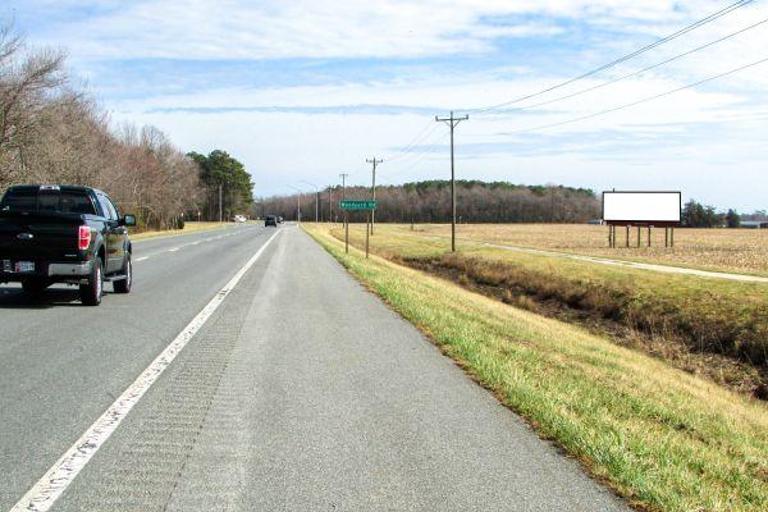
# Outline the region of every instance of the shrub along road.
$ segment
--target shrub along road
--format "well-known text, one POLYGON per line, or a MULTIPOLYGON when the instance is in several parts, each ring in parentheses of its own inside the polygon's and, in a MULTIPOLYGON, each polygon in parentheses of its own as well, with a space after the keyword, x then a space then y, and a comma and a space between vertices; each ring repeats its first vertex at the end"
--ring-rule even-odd
POLYGON ((0 373, 0 433, 0 509, 9 509, 34 484, 249 259, 253 265, 194 336, 76 476, 68 475, 66 488, 50 510, 616 510, 627 509, 617 498, 586 476, 576 462, 561 455, 426 341, 422 335, 354 281, 332 258, 293 225, 278 230, 248 227, 220 234, 206 234, 159 240, 137 245, 135 291, 128 296, 108 296, 99 309, 70 304, 66 291, 53 291, 41 305, 26 304, 14 290, 6 289, 0 301, 0 373))

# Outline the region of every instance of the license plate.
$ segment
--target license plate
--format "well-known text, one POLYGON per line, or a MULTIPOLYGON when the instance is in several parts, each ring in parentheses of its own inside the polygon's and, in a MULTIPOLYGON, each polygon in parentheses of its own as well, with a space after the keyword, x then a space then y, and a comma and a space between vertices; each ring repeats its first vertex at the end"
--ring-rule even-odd
POLYGON ((28 261, 19 261, 15 262, 14 269, 15 272, 20 273, 35 272, 35 263, 28 261))

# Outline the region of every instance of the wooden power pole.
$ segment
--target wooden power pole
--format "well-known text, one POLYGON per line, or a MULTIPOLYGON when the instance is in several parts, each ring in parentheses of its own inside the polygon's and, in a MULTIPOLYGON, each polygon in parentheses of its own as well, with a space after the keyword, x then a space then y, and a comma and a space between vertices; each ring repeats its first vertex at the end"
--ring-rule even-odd
MULTIPOLYGON (((341 201, 345 201, 346 179, 349 175, 348 173, 342 173, 339 175, 342 181, 341 201)), ((347 234, 347 240, 348 240, 348 219, 346 210, 344 210, 343 225, 347 234)), ((347 243, 346 252, 348 252, 348 242, 347 243)))
POLYGON ((451 162, 451 204, 452 214, 451 237, 451 251, 455 253, 456 241, 455 243, 456 217, 456 202, 455 179, 454 146, 454 132, 455 128, 461 121, 468 120, 468 115, 460 117, 455 117, 453 111, 450 112, 450 117, 446 118, 435 117, 436 122, 445 122, 450 128, 450 140, 451 162))
MULTIPOLYGON (((376 169, 378 165, 384 161, 381 159, 376 159, 375 157, 371 159, 366 159, 366 162, 372 164, 372 200, 375 201, 376 199, 376 169)), ((375 209, 371 211, 370 234, 373 235, 374 233, 375 209)))

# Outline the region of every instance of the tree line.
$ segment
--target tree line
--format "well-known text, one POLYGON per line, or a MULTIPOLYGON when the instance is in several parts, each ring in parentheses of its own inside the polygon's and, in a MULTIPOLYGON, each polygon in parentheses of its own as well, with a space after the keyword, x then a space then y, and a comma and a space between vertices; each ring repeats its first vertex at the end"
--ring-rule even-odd
MULTIPOLYGON (((459 181, 457 183, 457 221, 469 223, 581 223, 601 218, 601 201, 592 190, 551 185, 517 185, 506 182, 459 181)), ((404 184, 377 187, 376 194, 377 203, 376 218, 380 222, 419 223, 432 223, 451 222, 450 197, 450 182, 446 180, 432 180, 404 184)), ((343 214, 337 205, 342 196, 341 186, 327 188, 317 194, 310 192, 301 195, 277 196, 259 199, 254 208, 254 214, 260 216, 271 214, 279 215, 295 221, 299 204, 304 220, 315 220, 316 194, 320 220, 340 220, 343 214)), ((742 215, 734 209, 723 211, 691 199, 682 207, 681 222, 684 227, 708 228, 721 227, 738 228, 743 220, 768 221, 768 214, 764 209, 742 215)), ((347 199, 371 199, 371 187, 349 186, 344 193, 347 199)), ((351 221, 364 221, 364 213, 353 213, 351 221)))
MULTIPOLYGON (((551 185, 545 186, 518 185, 505 182, 485 182, 474 180, 457 180, 456 185, 457 207, 457 221, 467 223, 543 222, 577 223, 599 218, 601 209, 599 200, 592 190, 551 185)), ((376 218, 380 222, 421 223, 451 222, 450 180, 431 180, 398 185, 378 186, 376 190, 377 207, 376 218)), ((338 207, 338 201, 342 198, 342 190, 339 186, 327 188, 318 194, 313 192, 308 194, 262 198, 257 204, 256 213, 260 215, 273 214, 282 216, 287 219, 297 219, 297 203, 301 205, 302 219, 314 221, 316 194, 320 220, 339 220, 343 214, 338 207)), ((371 199, 371 187, 346 187, 343 195, 348 199, 371 199)), ((352 220, 362 220, 362 214, 356 212, 352 220)))
POLYGON ((749 214, 740 214, 737 210, 731 208, 726 211, 719 211, 714 207, 709 205, 705 205, 695 200, 691 199, 683 207, 681 218, 682 224, 687 227, 704 228, 724 227, 731 228, 739 228, 742 220, 768 221, 768 215, 765 210, 759 210, 749 214))
POLYGON ((226 215, 249 211, 252 186, 241 164, 220 150, 207 156, 195 154, 187 155, 174 146, 163 132, 151 126, 138 127, 128 124, 115 127, 106 112, 98 106, 91 96, 75 85, 65 66, 66 61, 64 52, 48 49, 30 48, 9 24, 0 27, 0 193, 15 183, 53 183, 92 186, 104 190, 115 200, 122 211, 136 213, 141 227, 160 229, 176 227, 186 218, 204 218, 213 220, 218 217, 219 185, 227 192, 221 196, 226 215))

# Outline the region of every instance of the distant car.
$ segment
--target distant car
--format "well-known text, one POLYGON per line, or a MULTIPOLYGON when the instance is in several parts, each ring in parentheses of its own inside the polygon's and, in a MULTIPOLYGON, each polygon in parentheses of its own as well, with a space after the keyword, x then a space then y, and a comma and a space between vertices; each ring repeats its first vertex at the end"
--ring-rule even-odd
POLYGON ((278 218, 276 216, 272 215, 267 215, 265 218, 265 227, 272 226, 277 227, 278 222, 278 218))
POLYGON ((233 219, 234 222, 239 223, 243 223, 247 221, 247 218, 243 215, 235 215, 233 219))
POLYGON ((284 221, 283 217, 282 216, 278 216, 277 218, 277 222, 282 224, 284 221))

